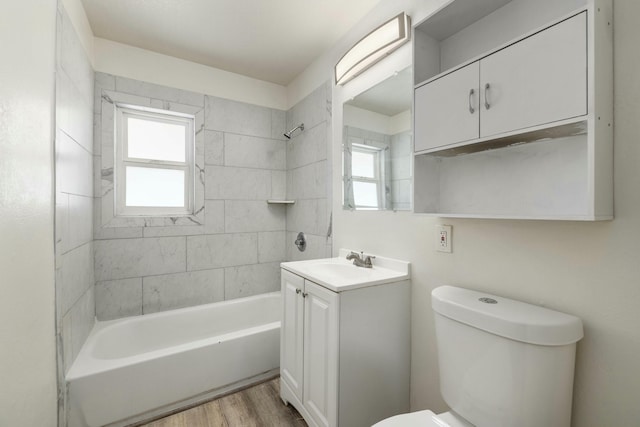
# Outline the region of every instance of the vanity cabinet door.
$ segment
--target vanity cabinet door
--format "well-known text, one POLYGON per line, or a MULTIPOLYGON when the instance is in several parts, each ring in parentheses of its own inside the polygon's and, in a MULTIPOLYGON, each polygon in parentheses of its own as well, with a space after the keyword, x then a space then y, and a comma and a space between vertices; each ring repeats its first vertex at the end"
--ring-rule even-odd
POLYGON ((305 280, 304 306, 304 377, 303 386, 304 406, 318 426, 335 426, 337 422, 337 392, 338 376, 337 368, 338 354, 338 294, 311 282, 305 280))
POLYGON ((587 114, 587 32, 586 11, 570 18, 537 33, 491 55, 480 61, 481 122, 480 136, 485 137, 580 116, 587 114))
POLYGON ((479 95, 478 91, 479 83, 479 65, 477 61, 460 69, 443 76, 420 87, 415 90, 414 120, 415 152, 475 139, 479 138, 479 95))
POLYGON ((286 382, 298 399, 302 402, 303 360, 303 335, 304 331, 303 324, 304 319, 303 315, 304 303, 302 295, 304 291, 304 279, 283 269, 281 271, 281 291, 283 300, 281 326, 281 346, 280 357, 281 379, 286 382))

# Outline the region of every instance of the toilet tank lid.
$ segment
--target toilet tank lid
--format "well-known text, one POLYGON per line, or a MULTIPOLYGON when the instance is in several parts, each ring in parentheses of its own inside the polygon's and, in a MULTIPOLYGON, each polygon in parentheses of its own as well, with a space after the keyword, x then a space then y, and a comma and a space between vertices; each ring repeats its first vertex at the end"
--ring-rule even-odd
POLYGON ((581 320, 577 317, 538 306, 485 293, 452 286, 442 286, 432 290, 432 306, 435 312, 441 315, 488 332, 507 338, 532 344, 554 346, 567 345, 579 341, 583 336, 583 329, 581 320))

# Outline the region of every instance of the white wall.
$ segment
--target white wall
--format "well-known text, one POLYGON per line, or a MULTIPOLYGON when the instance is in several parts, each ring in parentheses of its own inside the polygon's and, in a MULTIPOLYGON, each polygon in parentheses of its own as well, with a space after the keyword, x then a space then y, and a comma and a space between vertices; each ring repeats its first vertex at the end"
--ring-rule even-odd
POLYGON ((382 114, 367 110, 347 104, 344 107, 343 126, 350 126, 375 132, 385 134, 391 134, 390 117, 382 114))
POLYGON ((53 219, 53 111, 56 4, 54 0, 24 0, 4 5, 0 26, 0 57, 2 61, 0 84, 0 197, 0 422, 1 426, 54 426, 56 422, 56 382, 53 219))
MULTIPOLYGON (((430 293, 433 288, 443 284, 451 284, 480 289, 575 314, 584 320, 585 336, 578 346, 574 402, 573 425, 583 427, 636 426, 640 419, 640 406, 636 404, 640 391, 640 367, 637 362, 640 351, 640 284, 640 243, 640 173, 637 165, 640 154, 638 140, 637 119, 640 115, 640 80, 638 76, 640 54, 634 45, 640 36, 636 20, 640 13, 640 3, 633 0, 615 0, 615 221, 595 223, 454 219, 439 219, 403 212, 358 212, 342 211, 340 198, 334 197, 334 254, 341 246, 412 261, 412 364, 411 405, 413 410, 428 408, 440 411, 446 408, 439 394, 435 342, 430 293), (434 224, 453 224, 453 254, 436 253, 433 249, 434 224)), ((349 45, 385 19, 404 8, 416 23, 427 15, 437 2, 385 0, 330 52, 323 56, 290 86, 290 97, 307 91, 306 83, 321 75, 330 75, 336 57, 349 45)), ((333 119, 333 162, 340 163, 342 101, 358 91, 384 79, 397 66, 391 63, 374 67, 355 81, 359 87, 334 88, 333 119)), ((334 194, 340 194, 340 168, 333 172, 334 194)), ((399 61, 390 57, 385 62, 399 61)))
MULTIPOLYGON (((288 110, 293 104, 287 104, 287 89, 283 86, 215 68, 142 49, 97 37, 94 37, 84 9, 80 0, 61 0, 95 71, 170 87, 281 110, 288 110)), ((323 81, 317 84, 313 89, 320 85, 323 81)))
POLYGON ((127 45, 96 37, 94 41, 95 51, 95 71, 101 72, 204 94, 266 107, 284 110, 288 109, 286 98, 286 87, 188 61, 127 45))

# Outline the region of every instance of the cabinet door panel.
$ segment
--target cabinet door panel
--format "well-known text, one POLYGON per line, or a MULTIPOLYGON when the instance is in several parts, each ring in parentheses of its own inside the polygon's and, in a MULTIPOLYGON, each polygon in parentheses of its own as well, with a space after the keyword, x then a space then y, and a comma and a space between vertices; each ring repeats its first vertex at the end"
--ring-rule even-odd
POLYGON ((480 89, 482 98, 480 136, 483 137, 566 119, 587 114, 587 59, 586 12, 583 12, 491 55, 480 61, 480 89), (485 105, 485 101, 489 103, 489 109, 485 105), (485 89, 487 83, 490 87, 485 89))
POLYGON ((305 299, 304 366, 303 394, 305 407, 318 426, 335 426, 337 413, 337 369, 338 313, 337 309, 338 299, 337 294, 311 282, 305 281, 305 299))
POLYGON ((285 270, 281 270, 281 289, 283 300, 283 309, 281 323, 281 348, 280 357, 281 379, 287 383, 298 399, 302 400, 303 360, 303 316, 304 304, 302 296, 304 289, 304 279, 285 270))
POLYGON ((414 119, 415 151, 419 151, 474 139, 479 138, 479 96, 478 92, 479 78, 479 64, 475 62, 420 87, 415 90, 415 108, 414 119))

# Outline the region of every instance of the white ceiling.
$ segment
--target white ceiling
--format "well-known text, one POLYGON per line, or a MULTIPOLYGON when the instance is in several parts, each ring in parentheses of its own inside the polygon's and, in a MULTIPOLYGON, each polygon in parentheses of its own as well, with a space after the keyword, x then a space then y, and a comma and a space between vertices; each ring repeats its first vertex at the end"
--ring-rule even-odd
POLYGON ((372 9, 380 0, 82 0, 86 13, 95 36, 195 62, 282 85, 288 84, 306 68, 313 60, 335 44, 347 31, 372 9))

